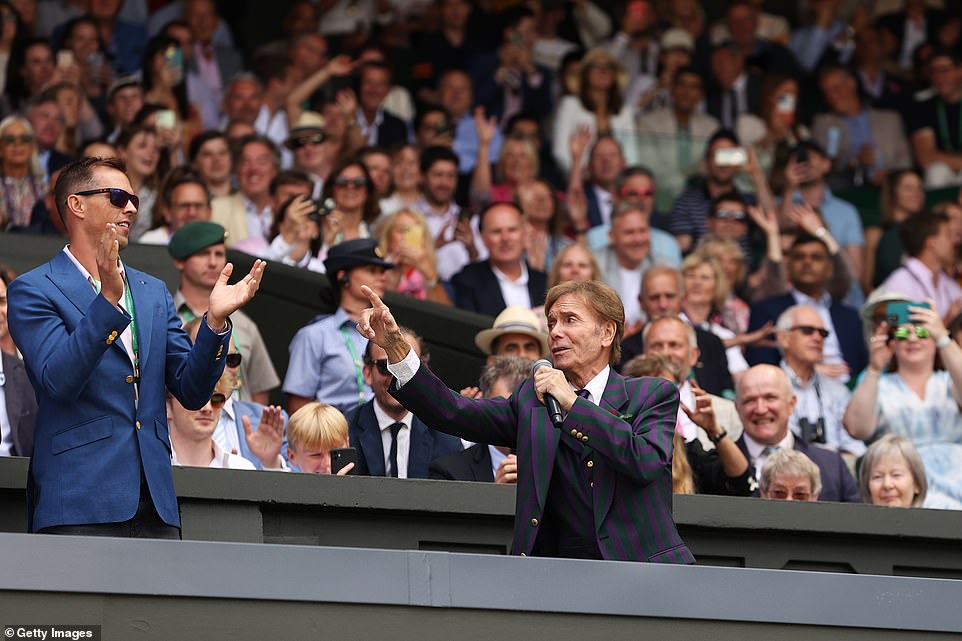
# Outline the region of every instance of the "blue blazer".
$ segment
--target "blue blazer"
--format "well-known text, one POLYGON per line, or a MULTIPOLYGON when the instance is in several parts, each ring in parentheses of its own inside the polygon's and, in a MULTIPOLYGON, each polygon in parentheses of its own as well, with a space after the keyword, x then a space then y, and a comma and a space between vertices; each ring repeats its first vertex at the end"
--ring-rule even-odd
MULTIPOLYGON (((260 404, 248 401, 235 400, 233 401, 235 426, 237 430, 240 445, 238 454, 249 461, 259 470, 263 469, 262 463, 250 450, 247 444, 242 418, 246 416, 250 419, 252 432, 256 432, 259 426, 259 422, 264 406, 260 404)), ((282 410, 284 425, 284 439, 280 455, 287 461, 288 440, 286 434, 288 419, 287 413, 282 410)))
MULTIPOLYGON (((380 431, 373 407, 374 399, 348 414, 350 445, 357 449, 358 459, 355 474, 369 476, 386 476, 383 444, 380 431)), ((428 479, 431 462, 439 457, 462 450, 462 443, 458 438, 429 429, 423 422, 415 416, 412 422, 407 472, 408 478, 428 479)))
MULTIPOLYGON (((863 338, 862 323, 857 311, 853 308, 833 300, 830 309, 830 314, 840 345, 843 358, 850 368, 853 377, 865 368, 868 362, 867 347, 863 338)), ((789 293, 760 301, 752 305, 748 331, 754 331, 769 321, 776 322, 780 314, 795 304, 795 298, 789 293)), ((766 363, 776 365, 780 364, 781 356, 776 348, 750 346, 745 349, 745 357, 751 365, 766 363)))
POLYGON ((28 482, 29 531, 52 526, 129 521, 137 511, 143 476, 158 514, 166 524, 179 527, 180 519, 171 473, 171 452, 166 413, 166 394, 169 390, 187 408, 198 409, 207 403, 223 370, 230 332, 218 336, 202 323, 194 346, 182 327, 165 283, 133 268, 125 268, 134 303, 141 366, 140 399, 135 405, 132 365, 119 336, 132 319, 95 292, 66 254, 60 252, 49 262, 19 277, 9 285, 9 328, 20 350, 39 405, 28 482))
MULTIPOLYGON (((497 279, 493 271, 489 259, 484 261, 468 264, 451 278, 451 283, 454 293, 454 302, 457 307, 482 314, 496 316, 507 307, 497 279)), ((544 303, 547 289, 547 277, 545 273, 528 266, 528 291, 532 307, 536 307, 544 303)))

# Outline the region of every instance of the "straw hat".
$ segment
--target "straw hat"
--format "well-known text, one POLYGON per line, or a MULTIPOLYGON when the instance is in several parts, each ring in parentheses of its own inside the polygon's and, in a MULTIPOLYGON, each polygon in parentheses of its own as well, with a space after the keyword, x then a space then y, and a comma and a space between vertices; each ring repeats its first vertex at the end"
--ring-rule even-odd
POLYGON ((492 347, 497 338, 507 334, 521 334, 530 336, 538 341, 541 347, 542 355, 548 354, 548 335, 541 330, 537 316, 530 310, 515 306, 511 306, 504 309, 496 318, 491 328, 480 331, 475 338, 475 343, 482 352, 487 355, 492 355, 492 347))

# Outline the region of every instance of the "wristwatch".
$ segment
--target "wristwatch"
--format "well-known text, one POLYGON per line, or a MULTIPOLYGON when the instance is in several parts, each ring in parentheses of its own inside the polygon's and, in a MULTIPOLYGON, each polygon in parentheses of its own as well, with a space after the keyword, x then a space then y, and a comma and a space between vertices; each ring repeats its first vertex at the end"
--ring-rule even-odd
POLYGON ((718 442, 727 436, 727 430, 724 429, 716 435, 708 434, 708 438, 712 443, 717 445, 718 442))

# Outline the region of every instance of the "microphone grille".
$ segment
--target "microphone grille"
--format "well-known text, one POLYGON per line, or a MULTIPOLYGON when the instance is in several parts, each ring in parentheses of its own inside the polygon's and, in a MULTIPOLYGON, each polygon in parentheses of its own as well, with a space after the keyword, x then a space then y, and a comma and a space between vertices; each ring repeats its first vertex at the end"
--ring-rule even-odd
POLYGON ((531 369, 531 375, 534 376, 535 372, 539 369, 543 367, 553 367, 552 362, 547 359, 539 359, 532 364, 531 369))

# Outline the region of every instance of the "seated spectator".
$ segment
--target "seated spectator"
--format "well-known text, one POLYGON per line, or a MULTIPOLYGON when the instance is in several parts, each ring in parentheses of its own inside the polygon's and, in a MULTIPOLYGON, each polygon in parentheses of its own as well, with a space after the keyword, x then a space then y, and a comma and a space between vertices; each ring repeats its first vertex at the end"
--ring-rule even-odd
MULTIPOLYGON (((380 347, 369 340, 364 355, 363 377, 374 393, 374 398, 347 414, 351 446, 357 449, 358 459, 356 473, 360 475, 427 479, 430 465, 436 458, 462 450, 461 440, 456 437, 432 430, 402 406, 388 391, 395 378, 387 369, 387 353, 380 347)), ((408 329, 402 329, 402 333, 413 351, 425 364, 429 358, 421 338, 408 329)))
MULTIPOLYGON (((311 402, 304 405, 291 415, 288 425, 288 446, 287 455, 292 471, 317 474, 331 474, 331 458, 330 453, 332 449, 349 447, 349 433, 347 421, 342 413, 332 406, 317 402, 311 402)), ((343 476, 354 470, 355 464, 350 462, 336 474, 343 476)))
POLYGON ((790 449, 780 449, 767 457, 759 478, 760 498, 795 501, 814 502, 818 501, 821 493, 821 474, 818 466, 803 453, 790 449))
POLYGON ((391 70, 384 62, 371 61, 362 63, 356 72, 358 101, 356 119, 366 145, 390 148, 409 141, 408 128, 404 121, 384 109, 383 103, 391 90, 391 70))
POLYGON ((884 41, 888 40, 887 36, 894 40, 894 53, 898 68, 903 72, 912 69, 913 54, 921 44, 935 41, 938 28, 945 20, 944 12, 928 7, 926 2, 910 1, 904 3, 904 9, 879 16, 876 23, 884 41))
POLYGON ((597 280, 601 279, 601 272, 593 254, 580 244, 571 244, 560 250, 555 259, 548 281, 548 290, 561 282, 574 281, 597 280))
POLYGON ((536 269, 547 272, 551 270, 555 258, 561 250, 572 242, 565 234, 569 226, 566 213, 553 188, 547 181, 537 179, 519 188, 516 194, 516 201, 524 215, 524 230, 525 252, 528 263, 536 269))
POLYGON ((778 346, 782 356, 780 366, 788 376, 797 401, 789 420, 789 427, 796 437, 840 452, 854 469, 854 461, 866 451, 864 443, 850 436, 841 422, 851 396, 847 387, 835 379, 824 376, 817 371, 817 365, 822 362, 827 331, 817 310, 808 305, 794 305, 780 315, 776 327, 778 346))
MULTIPOLYGON (((174 306, 182 322, 186 324, 202 316, 207 310, 209 295, 226 265, 225 233, 222 227, 214 223, 203 221, 195 221, 186 224, 173 234, 167 250, 180 274, 179 285, 173 296, 174 306)), ((232 338, 243 357, 239 371, 241 385, 238 399, 266 405, 270 391, 277 387, 279 380, 258 327, 250 317, 239 309, 231 315, 233 326, 232 338)))
POLYGON ((223 132, 216 130, 208 130, 198 134, 192 139, 189 147, 188 158, 190 164, 199 174, 204 181, 212 197, 229 196, 233 190, 231 182, 232 166, 231 152, 227 137, 223 132))
POLYGON ((913 88, 911 82, 897 73, 893 73, 883 51, 885 32, 872 24, 865 24, 855 31, 855 48, 853 54, 853 69, 857 77, 860 95, 866 105, 879 109, 893 110, 903 115, 903 124, 911 110, 913 101, 912 96, 913 88))
POLYGON ((212 220, 226 228, 229 247, 250 238, 248 252, 255 251, 262 252, 267 249, 267 239, 273 219, 271 198, 269 189, 272 180, 280 168, 280 157, 277 147, 267 138, 254 134, 240 138, 234 151, 233 166, 237 177, 238 191, 232 195, 214 198, 212 202, 212 220))
POLYGON ((387 216, 405 208, 415 207, 421 196, 421 190, 420 155, 417 147, 413 145, 403 145, 392 152, 390 159, 391 191, 388 196, 379 200, 379 206, 382 216, 387 216))
POLYGON ((116 79, 108 89, 107 96, 106 110, 110 120, 108 124, 109 132, 107 136, 107 142, 114 144, 121 131, 133 123, 137 114, 144 105, 144 90, 137 76, 124 76, 116 79))
POLYGON ((721 127, 733 130, 740 126, 746 126, 740 120, 747 118, 755 120, 754 127, 762 125, 756 115, 759 110, 762 80, 762 74, 746 72, 746 58, 744 52, 731 41, 723 41, 713 48, 710 55, 710 66, 714 82, 710 84, 706 93, 707 112, 718 120, 721 127))
POLYGON ((638 148, 625 147, 625 151, 630 163, 640 162, 653 169, 656 180, 659 186, 656 205, 662 211, 669 210, 673 202, 683 189, 686 180, 696 172, 708 140, 718 127, 718 123, 712 116, 696 111, 704 96, 702 78, 693 67, 683 67, 676 72, 672 85, 672 106, 653 111, 638 119, 638 148))
POLYGON ((922 507, 925 501, 927 492, 927 482, 924 465, 918 452, 910 440, 895 434, 886 434, 871 445, 860 461, 859 485, 864 502, 891 507, 922 507))
POLYGON ((671 106, 671 86, 676 70, 693 64, 695 49, 695 40, 692 33, 676 26, 663 32, 659 44, 658 64, 656 77, 641 75, 629 88, 625 101, 635 106, 641 114, 671 106))
MULTIPOLYGON (((730 238, 713 234, 709 234, 701 237, 693 253, 715 260, 721 268, 725 281, 729 284, 725 298, 718 308, 719 323, 737 335, 747 332, 750 313, 750 307, 740 295, 746 289, 747 265, 745 255, 740 245, 730 238)), ((780 244, 774 243, 780 252, 780 244)))
POLYGON ((153 211, 162 172, 159 166, 160 151, 157 133, 155 129, 142 125, 132 125, 123 130, 117 140, 118 157, 125 162, 131 186, 140 199, 136 219, 130 231, 130 241, 135 242, 152 227, 154 222, 153 211))
POLYGON ((166 112, 172 112, 167 121, 157 126, 158 130, 164 129, 172 140, 172 147, 177 150, 185 150, 191 137, 204 129, 199 106, 188 101, 184 55, 179 42, 169 37, 161 35, 150 40, 144 53, 141 75, 145 91, 145 101, 149 104, 161 106, 166 112))
POLYGON ((378 199, 368 171, 362 162, 355 160, 349 160, 341 163, 332 170, 323 190, 321 200, 325 202, 329 199, 333 201, 334 209, 323 221, 323 231, 324 247, 329 248, 348 240, 372 237, 370 226, 376 221, 380 213, 378 207, 378 199))
MULTIPOLYGON (((506 483, 517 484, 517 456, 507 447, 476 443, 464 450, 440 457, 433 461, 429 469, 429 478, 449 480, 506 483)), ((496 356, 491 358, 482 371, 480 382, 480 398, 509 398, 525 379, 530 377, 531 361, 526 358, 517 356, 496 356)))
POLYGON ((33 130, 41 169, 45 172, 47 179, 56 170, 66 165, 72 158, 68 155, 57 150, 56 145, 60 140, 64 130, 64 115, 59 102, 53 92, 44 91, 29 100, 26 105, 25 114, 33 130))
MULTIPOLYGON (((820 371, 826 375, 844 382, 861 371, 867 362, 867 352, 857 311, 833 299, 827 289, 833 273, 833 268, 827 244, 816 236, 800 235, 794 241, 786 256, 786 271, 791 288, 789 292, 753 304, 749 324, 749 331, 757 330, 766 324, 775 322, 786 309, 797 304, 809 304, 817 310, 825 324, 824 328, 830 332, 825 342, 823 362, 820 371)), ((776 349, 757 345, 746 347, 745 354, 749 364, 767 363, 776 365, 780 360, 776 349)))
POLYGON ((827 153, 832 162, 832 169, 827 181, 837 190, 866 185, 879 186, 890 171, 910 168, 913 164, 912 157, 899 114, 893 111, 880 110, 864 106, 859 98, 857 83, 853 73, 843 66, 828 66, 818 73, 819 86, 831 112, 816 115, 812 125, 814 139, 827 153))
POLYGON ((439 3, 437 28, 426 31, 418 40, 414 49, 414 63, 411 68, 412 84, 420 101, 438 101, 436 88, 446 71, 467 69, 469 60, 476 52, 483 48, 485 35, 470 28, 469 21, 473 5, 467 0, 446 0, 439 3))
POLYGON ((388 274, 387 290, 423 300, 430 300, 439 304, 450 305, 451 301, 439 281, 437 262, 432 239, 423 216, 414 209, 404 208, 383 219, 379 227, 379 247, 384 256, 396 265, 388 274))
POLYGON ((34 433, 37 411, 37 404, 35 395, 24 365, 10 336, 7 324, 7 279, 6 268, 0 265, 0 380, 5 380, 4 385, 0 386, 0 424, 3 428, 0 432, 0 456, 15 456, 28 457, 32 455, 34 433))
POLYGON ((325 120, 321 115, 311 111, 303 111, 291 127, 289 135, 283 145, 293 153, 293 168, 307 174, 312 180, 312 193, 315 197, 319 197, 324 184, 335 162, 334 149, 325 133, 325 120))
MULTIPOLYGON (((438 83, 438 98, 441 105, 448 113, 454 126, 454 138, 452 148, 458 160, 457 166, 461 177, 467 181, 474 170, 479 151, 480 144, 472 105, 476 103, 470 76, 463 70, 453 68, 444 72, 440 77, 438 83)), ((503 140, 499 129, 494 128, 488 148, 489 158, 498 158, 503 140)), ((424 169, 422 164, 422 174, 424 169)))
POLYGON ((962 128, 959 124, 962 114, 962 54, 953 50, 937 49, 928 61, 928 69, 935 95, 929 99, 917 105, 914 114, 909 120, 909 128, 914 156, 924 172, 926 188, 938 188, 962 184, 962 153, 959 149, 959 142, 962 138, 962 128))
POLYGON ((509 203, 495 203, 485 208, 479 215, 478 224, 481 239, 488 251, 489 259, 467 265, 451 279, 455 303, 459 308, 496 317, 506 306, 516 306, 531 309, 543 303, 546 292, 546 274, 529 266, 524 259, 522 213, 516 205, 509 203))
POLYGON ((186 409, 171 393, 167 397, 167 411, 170 426, 171 460, 173 465, 250 470, 256 470, 254 464, 237 454, 223 451, 212 436, 217 423, 217 418, 227 399, 227 395, 215 389, 212 397, 204 407, 195 411, 186 409))
POLYGON ((853 394, 843 420, 846 428, 853 437, 863 439, 890 433, 905 437, 915 445, 925 465, 928 489, 925 507, 962 509, 962 484, 959 480, 962 457, 962 413, 956 400, 962 387, 962 348, 952 340, 935 309, 911 306, 907 324, 896 325, 882 322, 871 338, 869 367, 853 394), (894 371, 888 370, 894 355, 894 371), (936 369, 937 360, 946 369, 936 369))
POLYGON ((414 134, 415 138, 414 145, 421 150, 433 146, 442 146, 451 148, 454 142, 455 123, 445 108, 438 104, 429 104, 421 106, 417 113, 414 122, 414 134))
POLYGON ((659 43, 654 34, 658 17, 652 2, 645 0, 632 0, 624 4, 618 14, 618 29, 610 40, 603 45, 617 60, 628 76, 627 83, 632 86, 656 76, 659 57, 659 43))
POLYGON ((211 216, 211 197, 201 176, 186 166, 180 166, 171 171, 160 190, 160 202, 155 205, 163 217, 163 224, 144 233, 137 241, 142 244, 167 245, 174 233, 188 223, 195 221, 209 221, 211 216))
POLYGON ((288 411, 291 415, 312 400, 320 400, 348 412, 371 399, 371 391, 363 376, 361 357, 368 341, 357 332, 355 326, 360 319, 360 312, 369 306, 369 300, 361 291, 361 285, 367 285, 381 297, 385 292, 386 270, 395 266, 377 255, 377 243, 372 239, 354 239, 332 247, 325 261, 326 272, 336 295, 338 306, 333 314, 320 315, 296 333, 290 345, 290 361, 282 388, 288 397, 288 411))
POLYGON ((742 432, 742 427, 733 403, 729 400, 707 393, 689 378, 692 367, 699 357, 694 329, 677 316, 663 316, 650 321, 644 330, 645 356, 637 357, 625 365, 626 375, 656 375, 636 371, 633 364, 640 358, 661 355, 670 362, 669 371, 673 370, 671 378, 679 387, 680 397, 676 430, 682 437, 689 462, 695 473, 695 483, 698 493, 749 496, 755 489, 753 470, 735 444, 742 432))
POLYGON ((923 210, 925 203, 925 193, 922 178, 915 170, 908 169, 891 172, 882 184, 881 203, 881 225, 865 228, 865 263, 863 273, 863 286, 867 292, 882 284, 891 273, 901 265, 905 250, 899 238, 902 224, 911 217, 923 210))
POLYGON ((771 365, 758 365, 746 371, 737 385, 736 404, 744 429, 742 437, 738 439, 737 444, 759 474, 772 454, 784 450, 795 450, 805 455, 817 465, 821 475, 822 489, 817 498, 822 501, 859 502, 858 490, 854 479, 844 461, 837 452, 816 446, 794 436, 788 425, 796 400, 787 374, 779 368, 771 365))
POLYGON ((568 183, 568 201, 573 209, 578 201, 584 200, 585 220, 572 219, 576 233, 586 232, 590 228, 610 225, 612 211, 617 197, 616 184, 625 166, 624 156, 620 144, 609 136, 598 136, 591 146, 587 162, 587 176, 583 177, 582 158, 591 141, 588 131, 584 129, 576 129, 569 141, 569 147, 572 159, 572 167, 568 183))
POLYGON ((532 114, 521 112, 513 116, 504 128, 507 136, 524 139, 533 146, 537 154, 538 177, 546 181, 554 188, 563 189, 566 182, 566 174, 561 171, 557 165, 551 152, 549 141, 545 139, 541 118, 532 114))
POLYGON ((15 46, 11 43, 6 67, 6 85, 4 93, 0 98, 0 115, 6 115, 23 110, 32 98, 39 96, 45 87, 52 82, 59 80, 58 71, 54 64, 54 56, 50 43, 46 38, 30 37, 25 33, 23 38, 15 46))
POLYGON ((945 270, 955 265, 955 248, 949 227, 950 223, 947 215, 924 212, 914 215, 907 224, 902 225, 899 234, 902 244, 905 248, 907 257, 901 266, 894 270, 880 286, 880 290, 900 293, 909 300, 918 301, 932 299, 936 310, 943 319, 950 320, 960 311, 962 288, 948 276, 945 270))
MULTIPOLYGON (((397 84, 389 84, 387 95, 381 100, 381 105, 384 111, 397 117, 405 124, 405 141, 410 142, 410 131, 415 112, 414 102, 410 92, 405 85, 397 84)), ((393 58, 396 53, 383 44, 373 41, 368 41, 358 52, 356 64, 362 67, 370 63, 378 63, 386 66, 390 72, 393 58)), ((383 149, 391 149, 397 147, 399 143, 395 142, 386 146, 382 146, 383 149)), ((379 94, 381 89, 375 86, 375 94, 379 94)), ((389 82, 392 80, 389 75, 389 82)), ((395 13, 395 18, 399 17, 395 13)), ((387 42, 387 38, 383 42, 387 42)))
MULTIPOLYGON (((657 265, 646 271, 642 279, 639 301, 646 318, 653 319, 665 315, 679 316, 681 312, 681 303, 683 296, 683 282, 680 272, 670 267, 657 265)), ((716 335, 708 331, 694 327, 700 358, 692 368, 692 376, 701 388, 712 394, 732 398, 734 394, 734 385, 730 374, 724 345, 716 335)), ((618 366, 620 368, 633 357, 645 352, 643 334, 639 332, 623 340, 622 346, 622 358, 618 366)))
POLYGON ((495 318, 491 328, 479 331, 475 337, 475 343, 482 353, 488 355, 487 364, 492 363, 495 358, 504 356, 519 357, 529 361, 534 361, 548 356, 549 350, 547 333, 541 329, 537 316, 530 310, 518 307, 508 307, 495 318))
MULTIPOLYGON (((96 21, 98 34, 105 46, 105 54, 113 63, 115 71, 119 74, 129 74, 136 71, 142 58, 148 38, 146 30, 143 25, 125 21, 118 17, 124 3, 115 1, 89 3, 88 15, 96 21)), ((53 37, 57 40, 59 35, 55 30, 53 37)))
POLYGON ((754 147, 759 163, 765 172, 776 179, 775 169, 781 170, 787 159, 788 152, 800 141, 810 138, 810 133, 799 117, 798 108, 800 89, 796 77, 779 74, 766 74, 761 89, 759 117, 765 127, 757 128, 754 122, 741 121, 737 133, 739 138, 744 145, 754 147))
POLYGON ((385 198, 392 190, 390 169, 391 165, 391 156, 385 148, 368 146, 360 149, 357 153, 357 158, 363 163, 369 174, 375 194, 379 201, 385 198))
POLYGON ((0 121, 0 181, 3 187, 3 205, 0 209, 0 230, 4 230, 9 226, 28 227, 31 222, 31 213, 36 203, 40 201, 48 188, 38 158, 34 132, 28 120, 19 116, 9 116, 0 121))
POLYGON ((579 94, 575 96, 564 96, 558 104, 554 122, 552 151, 555 160, 563 170, 568 171, 579 159, 573 160, 569 152, 569 139, 578 127, 585 126, 593 137, 602 136, 610 137, 621 146, 636 144, 636 131, 633 106, 625 100, 624 93, 628 76, 615 57, 605 49, 599 48, 592 50, 582 58, 580 69, 579 94))
POLYGON ((287 199, 277 211, 271 233, 271 244, 266 256, 272 260, 276 260, 288 265, 300 267, 319 273, 324 273, 324 263, 319 257, 322 250, 322 242, 320 216, 316 203, 304 194, 297 194, 287 199))
MULTIPOLYGON (((807 73, 813 72, 822 61, 829 60, 839 64, 848 64, 853 54, 853 46, 852 35, 858 30, 848 24, 841 14, 841 3, 833 0, 815 2, 811 4, 811 23, 795 29, 790 36, 790 47, 802 69, 807 73)), ((859 15, 853 15, 851 21, 854 26, 862 26, 863 20, 859 21, 859 15)))
POLYGON ((789 28, 784 17, 761 13, 761 0, 737 0, 727 5, 723 24, 715 26, 711 31, 711 39, 714 44, 729 40, 746 56, 746 68, 753 73, 780 73, 796 77, 802 76, 798 64, 790 50, 784 45, 788 44, 789 28))
POLYGON ((62 81, 47 88, 44 93, 54 96, 59 104, 63 119, 63 125, 62 132, 55 146, 55 150, 70 157, 76 156, 79 144, 83 141, 96 139, 103 135, 103 126, 94 108, 81 89, 77 84, 67 81, 62 81))

